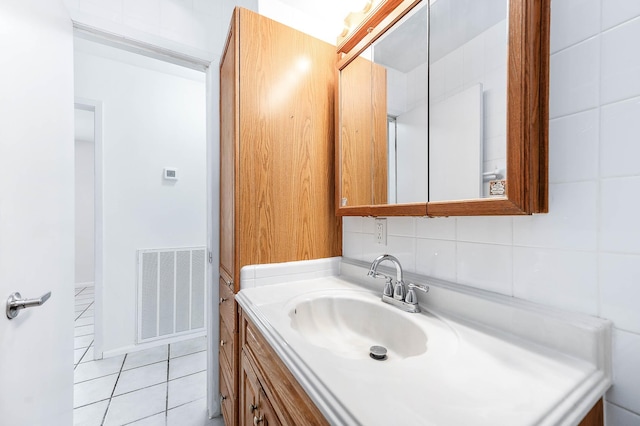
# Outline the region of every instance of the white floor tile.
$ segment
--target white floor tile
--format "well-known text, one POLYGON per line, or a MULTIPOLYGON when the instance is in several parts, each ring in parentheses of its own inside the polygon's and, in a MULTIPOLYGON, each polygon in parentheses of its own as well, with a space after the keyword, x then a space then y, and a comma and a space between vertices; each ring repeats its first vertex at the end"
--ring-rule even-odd
POLYGON ((74 409, 73 416, 74 426, 101 426, 109 401, 105 400, 99 402, 74 409))
POLYGON ((118 374, 115 374, 103 377, 76 384, 74 386, 74 408, 80 407, 92 403, 110 398, 114 389, 118 374))
POLYGON ((78 349, 74 349, 74 365, 81 361, 88 350, 92 348, 80 348, 78 349))
POLYGON ((167 361, 144 366, 122 372, 118 381, 114 395, 119 395, 162 383, 167 381, 167 361))
POLYGON ((77 337, 89 335, 93 335, 94 333, 94 327, 91 323, 91 325, 87 325, 77 326, 74 329, 74 336, 77 337))
POLYGON ((88 325, 92 325, 94 324, 94 320, 93 316, 89 316, 91 317, 82 317, 75 320, 74 325, 76 327, 88 325))
POLYGON ((118 396, 112 398, 107 414, 104 425, 106 426, 115 425, 119 426, 157 414, 165 411, 166 407, 166 394, 167 384, 163 383, 154 386, 118 396))
POLYGON ((92 346, 88 348, 85 354, 82 358, 80 362, 80 364, 88 362, 94 361, 94 347, 92 346))
POLYGON ((168 402, 168 408, 172 408, 206 397, 206 370, 192 375, 169 381, 168 402))
POLYGON ((128 424, 126 426, 166 426, 166 416, 165 412, 163 412, 128 424))
POLYGON ((152 348, 141 351, 128 353, 124 365, 124 370, 128 370, 134 368, 159 362, 168 360, 168 345, 164 345, 152 348))
POLYGON ((95 361, 89 361, 84 363, 80 363, 76 368, 74 372, 74 383, 78 383, 113 374, 119 373, 124 360, 124 355, 118 356, 95 361))
POLYGON ((209 419, 207 410, 206 397, 198 400, 182 405, 167 411, 167 426, 225 426, 221 416, 213 419, 209 419))
POLYGON ((176 358, 169 359, 169 380, 171 380, 205 370, 207 365, 206 351, 204 351, 176 358))
POLYGON ((89 335, 87 336, 75 337, 74 340, 74 349, 86 348, 90 346, 93 340, 93 335, 89 335))
POLYGON ((206 350, 207 340, 206 336, 188 340, 170 344, 170 357, 173 358, 190 354, 206 350))

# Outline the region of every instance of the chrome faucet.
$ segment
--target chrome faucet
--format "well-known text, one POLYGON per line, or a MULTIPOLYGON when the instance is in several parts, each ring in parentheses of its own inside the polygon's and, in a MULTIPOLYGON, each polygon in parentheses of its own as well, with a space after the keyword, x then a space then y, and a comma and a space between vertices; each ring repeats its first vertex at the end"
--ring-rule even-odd
POLYGON ((405 287, 403 279, 402 267, 398 259, 394 256, 388 254, 384 254, 373 260, 367 275, 376 278, 384 278, 386 281, 383 292, 382 301, 393 305, 405 311, 413 313, 420 312, 420 308, 417 302, 417 298, 414 289, 420 290, 424 292, 428 292, 428 286, 410 283, 408 286, 409 290, 405 293, 405 287), (378 265, 386 260, 392 262, 396 269, 396 278, 395 287, 392 283, 392 278, 384 274, 377 272, 378 265))

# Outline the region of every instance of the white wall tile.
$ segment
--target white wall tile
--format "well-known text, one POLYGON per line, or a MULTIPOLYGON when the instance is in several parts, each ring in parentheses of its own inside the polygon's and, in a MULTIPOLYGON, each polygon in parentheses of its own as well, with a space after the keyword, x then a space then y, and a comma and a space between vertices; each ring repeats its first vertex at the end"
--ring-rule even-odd
POLYGON ((599 70, 600 48, 599 37, 594 37, 551 56, 550 63, 550 90, 549 113, 551 118, 555 118, 573 113, 591 109, 599 105, 599 70))
POLYGON ((512 295, 512 273, 513 251, 512 247, 496 245, 457 242, 457 261, 456 266, 457 282, 467 285, 507 295, 512 295))
POLYGON ((640 256, 603 253, 599 258, 600 316, 612 320, 617 328, 640 334, 640 311, 639 307, 640 295, 640 256))
POLYGON ((640 38, 640 17, 614 28, 602 34, 602 74, 601 79, 602 83, 601 94, 603 104, 640 95, 640 50, 637 43, 640 38))
POLYGON ((596 316, 598 312, 597 299, 597 253, 514 247, 514 296, 521 298, 571 311, 580 312, 596 316))
POLYGON ((629 178, 620 178, 606 179, 601 182, 601 217, 600 248, 605 251, 640 254, 640 222, 638 218, 638 211, 640 211, 640 177, 631 177, 629 178))
POLYGON ((456 218, 435 218, 421 217, 416 219, 416 236, 422 238, 436 239, 455 240, 456 236, 456 218))
POLYGON ((555 52, 576 43, 584 40, 596 34, 600 31, 600 0, 564 0, 560 1, 551 1, 551 51, 555 52))
POLYGON ((416 268, 415 272, 425 275, 453 282, 456 282, 456 243, 452 241, 425 239, 418 238, 416 242, 417 243, 416 256, 416 268))
POLYGON ((632 0, 602 0, 602 30, 607 29, 636 17, 640 15, 640 2, 632 0))
POLYGON ((537 215, 518 217, 514 217, 514 244, 520 246, 558 248, 582 250, 595 250, 597 243, 597 183, 595 181, 563 184, 554 184, 549 186, 549 213, 537 215))
POLYGON ((635 426, 640 425, 640 415, 639 415, 610 403, 606 401, 605 406, 605 424, 608 426, 635 426))
MULTIPOLYGON (((606 177, 635 175, 640 173, 640 144, 638 140, 640 133, 640 97, 616 103, 602 107, 601 112, 601 176, 606 177)), ((635 79, 640 81, 640 67, 635 79)))
POLYGON ((414 237, 406 237, 388 236, 386 250, 377 250, 375 256, 371 256, 368 260, 371 261, 380 254, 388 253, 393 255, 398 258, 402 266, 404 271, 415 271, 416 242, 414 237))
POLYGON ((343 232, 343 242, 342 253, 343 257, 345 257, 362 260, 363 251, 363 244, 364 234, 360 233, 350 232, 343 232))
POLYGON ((126 20, 128 19, 143 23, 149 26, 159 27, 160 23, 160 8, 161 0, 128 0, 124 2, 124 8, 123 12, 126 20))
POLYGON ((513 239, 512 226, 513 221, 512 217, 506 216, 486 216, 482 217, 461 217, 457 219, 457 237, 458 241, 478 242, 482 243, 503 244, 512 244, 513 239))
POLYGON ((552 120, 549 124, 549 183, 558 183, 597 179, 598 175, 599 109, 594 109, 587 111, 552 120))
POLYGON ((342 228, 344 232, 363 232, 363 222, 362 217, 352 216, 344 216, 342 219, 342 228))
POLYGON ((613 336, 613 385, 606 395, 608 401, 636 413, 640 413, 640 383, 640 364, 638 361, 640 358, 640 335, 630 333, 614 329, 613 336))
POLYGON ((415 219, 412 217, 390 217, 386 219, 387 225, 387 234, 395 236, 408 236, 413 237, 415 234, 415 219))
POLYGON ((122 0, 80 0, 77 5, 78 9, 96 16, 101 16, 115 22, 122 22, 123 18, 123 12, 124 12, 122 0))
POLYGON ((463 85, 466 87, 480 82, 484 73, 485 61, 485 40, 483 35, 481 34, 463 45, 463 85))

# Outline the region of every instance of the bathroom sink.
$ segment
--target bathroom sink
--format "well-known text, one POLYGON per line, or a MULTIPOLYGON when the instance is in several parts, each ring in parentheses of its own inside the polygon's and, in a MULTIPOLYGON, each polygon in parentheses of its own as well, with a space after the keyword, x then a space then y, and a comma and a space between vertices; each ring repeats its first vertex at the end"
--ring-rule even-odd
POLYGON ((291 327, 310 343, 323 348, 338 356, 354 359, 369 358, 369 349, 373 346, 383 346, 387 351, 387 360, 403 359, 420 355, 427 351, 428 333, 411 317, 418 314, 409 314, 381 302, 379 298, 365 292, 344 292, 336 294, 323 294, 309 295, 303 299, 290 304, 289 315, 291 327))

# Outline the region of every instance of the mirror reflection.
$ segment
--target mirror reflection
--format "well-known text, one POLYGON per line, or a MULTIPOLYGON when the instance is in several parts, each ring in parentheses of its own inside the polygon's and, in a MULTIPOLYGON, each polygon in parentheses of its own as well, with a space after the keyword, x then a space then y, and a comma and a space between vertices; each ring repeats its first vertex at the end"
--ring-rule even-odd
POLYGON ((507 21, 507 0, 431 0, 431 4, 424 0, 340 72, 340 169, 342 206, 394 204, 467 199, 502 196, 499 190, 506 184, 506 84, 508 28, 507 21))
POLYGON ((430 156, 429 171, 430 182, 429 201, 457 200, 499 196, 504 196, 503 189, 506 183, 506 86, 508 30, 507 15, 508 4, 506 0, 467 1, 463 0, 436 0, 430 6, 429 72, 429 152, 430 156))

